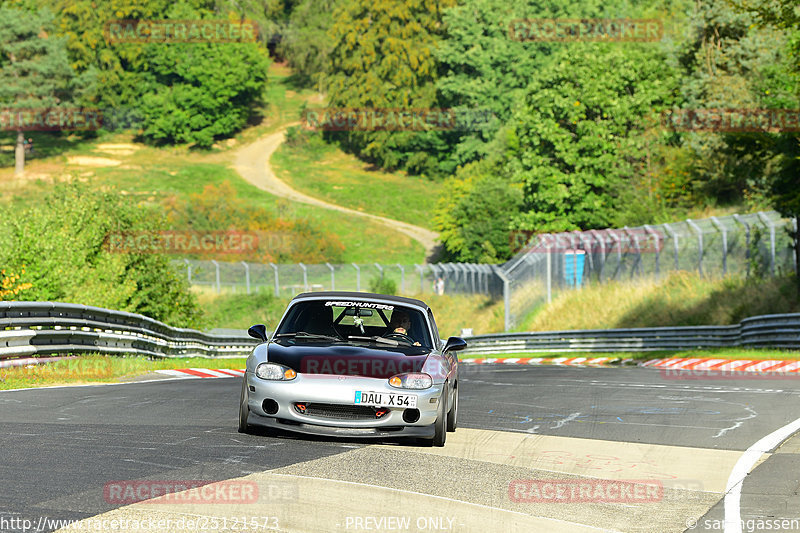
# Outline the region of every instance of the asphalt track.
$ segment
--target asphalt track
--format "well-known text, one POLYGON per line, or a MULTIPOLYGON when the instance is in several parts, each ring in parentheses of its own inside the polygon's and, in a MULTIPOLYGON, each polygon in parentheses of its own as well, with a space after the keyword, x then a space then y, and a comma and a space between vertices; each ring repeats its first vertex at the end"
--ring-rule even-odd
MULTIPOLYGON (((800 417, 800 379, 681 379, 650 368, 484 366, 462 367, 459 431, 449 434, 445 448, 421 448, 405 442, 341 440, 288 435, 243 435, 235 432, 240 383, 239 378, 164 380, 107 386, 85 386, 0 392, 0 495, 0 531, 53 531, 62 526, 54 520, 82 520, 64 531, 555 531, 723 531, 724 497, 731 474, 744 451, 766 435, 800 417), (215 503, 159 500, 129 504, 109 498, 109 488, 127 480, 227 480, 256 491, 256 499, 234 502, 218 496, 215 503), (526 502, 526 494, 508 490, 521 480, 536 480, 540 487, 591 481, 594 486, 620 481, 661 482, 662 491, 639 502, 557 501, 552 497, 526 502)), ((785 439, 778 450, 764 450, 742 485, 741 509, 742 531, 800 531, 800 437, 785 439)))

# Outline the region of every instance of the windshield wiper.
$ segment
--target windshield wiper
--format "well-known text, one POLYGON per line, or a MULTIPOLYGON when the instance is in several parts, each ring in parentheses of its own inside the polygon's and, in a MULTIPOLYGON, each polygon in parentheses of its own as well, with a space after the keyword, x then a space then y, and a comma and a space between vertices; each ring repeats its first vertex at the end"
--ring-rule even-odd
POLYGON ((348 340, 358 340, 369 341, 373 342, 382 343, 393 346, 399 346, 400 342, 392 339, 387 339, 379 336, 365 337, 367 336, 348 336, 348 340))
POLYGON ((343 340, 339 337, 322 334, 309 333, 304 331, 297 332, 276 334, 274 338, 315 338, 331 340, 335 341, 339 341, 343 340))

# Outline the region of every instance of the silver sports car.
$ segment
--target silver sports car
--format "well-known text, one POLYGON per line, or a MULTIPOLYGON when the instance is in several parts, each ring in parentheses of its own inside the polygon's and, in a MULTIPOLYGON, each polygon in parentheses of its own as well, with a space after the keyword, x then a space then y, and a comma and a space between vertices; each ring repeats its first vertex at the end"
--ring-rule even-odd
POLYGON ((317 292, 300 294, 291 301, 270 339, 263 324, 249 328, 249 335, 264 341, 248 356, 241 392, 239 414, 239 432, 248 432, 254 425, 313 434, 354 437, 416 437, 428 444, 444 446, 447 432, 456 430, 458 410, 458 360, 455 352, 466 347, 466 342, 457 336, 441 341, 431 309, 422 301, 409 298, 357 292, 317 292))

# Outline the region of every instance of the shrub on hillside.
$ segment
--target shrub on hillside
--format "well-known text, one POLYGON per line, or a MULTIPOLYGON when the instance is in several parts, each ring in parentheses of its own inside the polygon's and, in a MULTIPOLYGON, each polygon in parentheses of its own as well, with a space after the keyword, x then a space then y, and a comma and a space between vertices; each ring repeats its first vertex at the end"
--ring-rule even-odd
POLYGON ((131 204, 111 191, 98 191, 80 183, 61 183, 54 186, 51 192, 33 205, 25 206, 16 201, 0 207, 0 265, 8 271, 20 273, 14 284, 28 288, 11 297, 34 301, 55 301, 97 306, 143 314, 175 326, 196 327, 201 326, 200 311, 184 277, 177 275, 165 255, 140 253, 111 253, 104 245, 110 232, 149 231, 162 229, 160 222, 164 219, 158 211, 131 204))

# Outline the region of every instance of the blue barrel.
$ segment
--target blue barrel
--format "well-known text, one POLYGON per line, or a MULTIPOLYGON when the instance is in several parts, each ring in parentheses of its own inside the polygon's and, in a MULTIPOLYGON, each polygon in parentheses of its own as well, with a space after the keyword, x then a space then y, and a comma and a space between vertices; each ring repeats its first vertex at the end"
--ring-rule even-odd
POLYGON ((585 251, 581 250, 566 250, 564 254, 564 280, 567 286, 574 288, 581 288, 585 262, 585 251))

